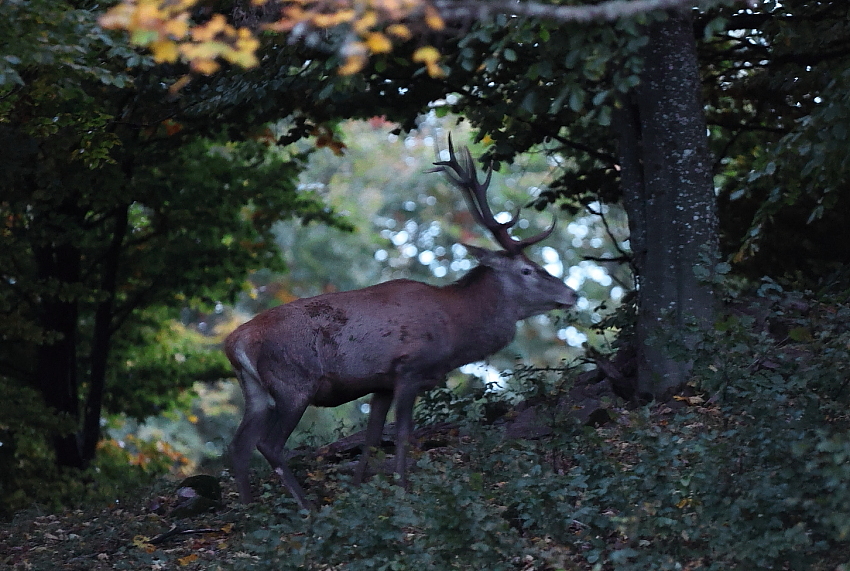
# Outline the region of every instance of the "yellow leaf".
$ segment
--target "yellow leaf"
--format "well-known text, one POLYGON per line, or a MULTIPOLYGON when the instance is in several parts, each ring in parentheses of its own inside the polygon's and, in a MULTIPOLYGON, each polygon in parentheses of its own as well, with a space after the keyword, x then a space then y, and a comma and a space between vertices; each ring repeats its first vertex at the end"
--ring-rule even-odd
POLYGON ((368 48, 363 42, 350 42, 344 46, 342 53, 346 58, 344 64, 340 66, 338 73, 341 75, 351 75, 362 70, 367 61, 368 48))
POLYGON ((308 19, 307 14, 301 7, 290 5, 283 8, 281 12, 281 17, 276 21, 263 25, 261 29, 280 33, 290 32, 296 25, 308 19))
POLYGON ((312 22, 316 27, 323 28, 327 28, 331 27, 335 25, 335 14, 317 14, 312 17, 312 22))
POLYGON ((411 38, 412 34, 408 27, 402 24, 393 24, 388 27, 387 31, 390 35, 394 36, 403 40, 407 40, 411 38))
POLYGON ((180 44, 180 51, 185 60, 192 62, 205 59, 213 60, 228 49, 228 46, 220 42, 208 41, 197 43, 184 43, 180 44))
POLYGON ((148 553, 151 553, 156 550, 155 546, 149 542, 150 538, 146 536, 140 535, 136 535, 133 540, 133 544, 135 547, 148 553))
POLYGON ((425 64, 429 76, 436 78, 445 77, 446 73, 438 63, 441 57, 441 56, 438 50, 432 46, 424 46, 417 49, 412 56, 413 61, 425 64))
POLYGON ((702 404, 706 401, 703 397, 699 396, 688 396, 674 395, 673 399, 677 401, 684 402, 689 405, 695 405, 702 404))
POLYGON ((111 8, 98 19, 99 24, 106 29, 127 29, 131 22, 135 13, 135 9, 132 5, 121 3, 111 8))
POLYGON ((426 6, 425 13, 425 21, 429 28, 433 30, 437 31, 444 30, 445 24, 442 18, 437 11, 431 5, 426 6))
POLYGON ((417 49, 412 56, 412 61, 419 63, 433 63, 438 62, 441 56, 439 51, 432 46, 424 46, 417 49))
POLYGON ((235 64, 239 65, 244 68, 250 68, 255 67, 259 64, 259 60, 254 53, 239 52, 235 52, 233 57, 228 58, 229 61, 235 64))
POLYGON ((177 559, 179 566, 185 566, 193 562, 199 558, 198 554, 193 553, 191 554, 177 559))
POLYGON ((184 13, 177 17, 165 22, 163 28, 163 32, 174 39, 183 39, 188 33, 188 14, 184 13))
POLYGON ((191 81, 191 75, 185 75, 181 77, 176 81, 169 88, 169 93, 176 94, 191 81))
POLYGON ((258 65, 259 61, 256 55, 256 50, 259 46, 259 42, 250 40, 243 40, 241 39, 236 42, 236 48, 228 51, 224 53, 224 57, 230 62, 239 65, 244 68, 250 68, 258 65))
POLYGON ((387 36, 378 32, 374 32, 367 35, 366 40, 366 44, 372 53, 389 53, 392 49, 392 43, 387 36))
POLYGON ((206 24, 192 28, 192 39, 198 42, 205 42, 214 40, 217 35, 229 29, 233 30, 227 23, 224 16, 221 14, 214 14, 206 24))
POLYGON ((350 22, 354 20, 356 16, 356 11, 352 9, 346 10, 341 10, 337 13, 337 17, 338 23, 343 23, 350 22))
POLYGON ((404 10, 403 7, 404 0, 381 0, 379 7, 384 14, 389 16, 389 20, 401 20, 406 12, 410 10, 404 10))
POLYGON ((250 29, 242 27, 244 28, 239 28, 237 32, 238 42, 242 42, 251 43, 259 46, 259 41, 253 34, 250 29))
POLYGON ((347 57, 345 63, 339 68, 338 73, 341 75, 352 75, 362 70, 366 63, 367 59, 363 54, 356 54, 347 57))
POLYGON ((177 61, 179 56, 179 53, 177 45, 174 41, 168 40, 158 40, 151 43, 150 48, 151 51, 155 60, 160 63, 164 62, 173 63, 177 61))
POLYGON ((324 28, 330 28, 353 20, 356 14, 354 10, 341 10, 341 11, 325 14, 316 14, 312 16, 311 20, 314 26, 324 28))
POLYGON ((216 72, 221 66, 213 59, 202 59, 191 60, 190 67, 194 71, 206 75, 210 75, 216 72))
POLYGON ((158 6, 152 3, 143 3, 135 8, 132 15, 132 20, 128 25, 128 29, 137 30, 155 30, 167 15, 161 12, 158 6))
POLYGON ((447 75, 443 68, 439 64, 430 62, 426 64, 426 68, 428 73, 430 77, 437 79, 445 77, 447 75))
POLYGON ((364 13, 359 19, 354 22, 353 27, 356 33, 363 35, 367 31, 374 27, 378 19, 376 12, 370 10, 364 13))

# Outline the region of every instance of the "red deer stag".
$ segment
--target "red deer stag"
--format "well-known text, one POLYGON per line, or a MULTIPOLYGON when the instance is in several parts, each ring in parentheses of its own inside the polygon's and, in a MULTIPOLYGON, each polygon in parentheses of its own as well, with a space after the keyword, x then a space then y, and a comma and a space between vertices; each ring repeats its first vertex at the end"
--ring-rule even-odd
POLYGON ((502 224, 496 220, 485 198, 492 172, 480 183, 471 154, 464 147, 459 162, 449 138, 449 160, 437 162, 431 172, 441 172, 461 190, 476 221, 489 231, 504 251, 466 246, 479 264, 457 282, 442 287, 401 279, 347 292, 331 293, 299 300, 267 310, 234 330, 226 339, 224 349, 236 373, 245 399, 245 413, 230 448, 237 489, 242 502, 252 501, 248 467, 251 452, 256 446, 303 509, 312 507, 285 461, 284 445, 309 404, 331 408, 372 393, 370 413, 362 456, 354 479, 358 483, 364 475, 370 449, 379 444, 388 410, 396 403, 396 471, 404 484, 408 441, 412 428, 412 411, 417 394, 441 384, 450 370, 485 358, 506 346, 514 338, 517 321, 558 308, 572 307, 577 293, 522 254, 525 248, 548 237, 552 228, 535 237, 517 241, 508 232, 518 218, 502 224))

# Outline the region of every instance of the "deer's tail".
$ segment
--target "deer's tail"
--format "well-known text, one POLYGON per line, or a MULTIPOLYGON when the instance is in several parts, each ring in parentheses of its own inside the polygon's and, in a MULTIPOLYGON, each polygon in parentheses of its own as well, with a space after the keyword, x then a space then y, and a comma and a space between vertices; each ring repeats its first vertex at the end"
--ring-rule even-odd
POLYGON ((255 365, 247 351, 247 341, 245 337, 241 336, 236 339, 233 343, 227 343, 226 353, 240 377, 246 376, 254 380, 259 381, 260 377, 255 365))

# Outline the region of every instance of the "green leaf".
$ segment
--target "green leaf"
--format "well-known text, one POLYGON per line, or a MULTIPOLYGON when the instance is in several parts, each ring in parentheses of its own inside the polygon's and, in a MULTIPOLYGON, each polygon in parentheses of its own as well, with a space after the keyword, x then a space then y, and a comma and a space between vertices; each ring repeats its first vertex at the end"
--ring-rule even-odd
POLYGON ((611 123, 611 117, 612 113, 611 111, 611 107, 606 106, 599 109, 597 120, 598 124, 602 126, 609 126, 611 123))
POLYGON ((606 89, 601 91, 597 92, 594 96, 592 100, 592 105, 595 107, 600 106, 607 98, 609 93, 606 89))
POLYGON ((530 114, 534 114, 536 110, 538 98, 536 91, 531 91, 526 94, 522 101, 520 105, 521 108, 526 111, 530 114))
POLYGON ((791 340, 798 342, 811 342, 813 339, 810 329, 807 327, 796 327, 789 330, 788 335, 791 340))
POLYGON ((570 93, 569 106, 572 111, 579 112, 583 110, 584 102, 586 93, 582 90, 577 89, 573 89, 570 93))

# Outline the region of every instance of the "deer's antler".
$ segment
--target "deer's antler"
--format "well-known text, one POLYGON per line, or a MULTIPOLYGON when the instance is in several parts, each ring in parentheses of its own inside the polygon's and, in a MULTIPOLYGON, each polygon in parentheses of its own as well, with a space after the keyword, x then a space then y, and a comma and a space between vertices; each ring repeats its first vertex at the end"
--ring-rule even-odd
POLYGON ((516 225, 519 219, 519 208, 510 221, 501 223, 496 220, 487 201, 487 192, 492 176, 492 168, 488 168, 484 182, 479 181, 473 157, 467 147, 461 148, 459 159, 455 152, 450 134, 448 140, 449 161, 438 161, 433 164, 438 168, 431 169, 427 172, 442 172, 450 183, 461 190, 471 212, 476 221, 489 231, 499 245, 511 254, 518 254, 524 249, 545 239, 554 231, 555 222, 545 231, 535 236, 520 240, 515 239, 509 234, 509 229, 516 225))

